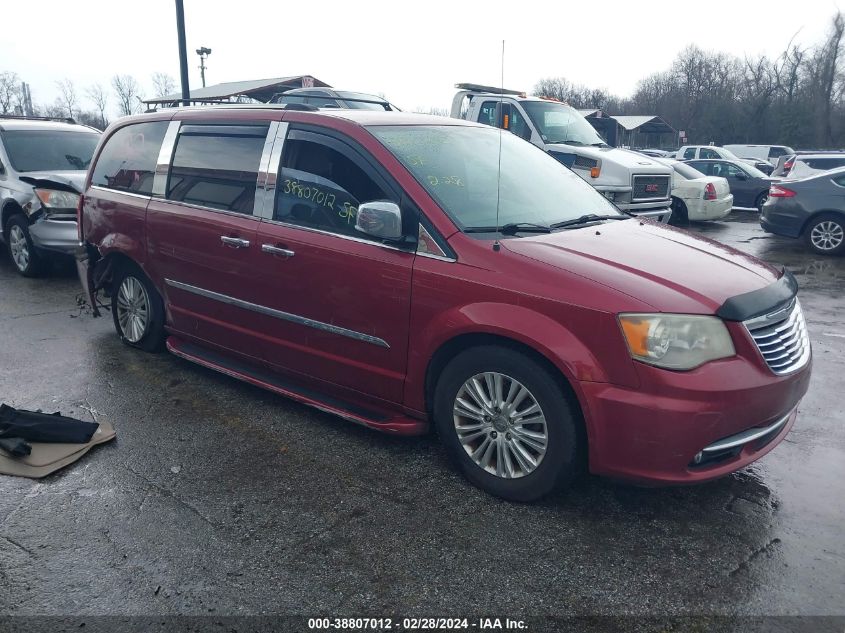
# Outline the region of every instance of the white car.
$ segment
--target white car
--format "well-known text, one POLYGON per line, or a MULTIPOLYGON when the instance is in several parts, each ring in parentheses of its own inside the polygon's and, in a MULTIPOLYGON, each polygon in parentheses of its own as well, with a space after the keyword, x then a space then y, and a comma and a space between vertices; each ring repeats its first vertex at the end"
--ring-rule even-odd
POLYGON ((725 178, 704 175, 689 165, 679 161, 664 159, 655 159, 673 168, 673 176, 671 194, 673 211, 670 222, 674 224, 685 224, 690 221, 722 220, 729 215, 733 206, 733 199, 728 182, 725 178))
POLYGON ((781 156, 794 154, 795 152, 791 147, 782 145, 763 145, 755 144, 751 145, 731 144, 722 146, 727 150, 738 156, 752 159, 756 159, 769 162, 773 166, 777 166, 778 160, 781 156))

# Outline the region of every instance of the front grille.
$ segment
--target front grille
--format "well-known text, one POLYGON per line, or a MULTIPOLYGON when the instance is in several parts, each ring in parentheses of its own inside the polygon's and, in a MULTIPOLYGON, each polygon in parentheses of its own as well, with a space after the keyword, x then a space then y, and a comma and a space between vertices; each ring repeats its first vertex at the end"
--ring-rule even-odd
POLYGON ((794 299, 789 305, 769 314, 746 321, 745 325, 770 369, 775 373, 780 375, 790 373, 806 365, 811 355, 811 346, 799 300, 794 299))
POLYGON ((667 198, 669 195, 669 190, 670 176, 633 176, 633 188, 632 197, 634 201, 662 198, 667 198))

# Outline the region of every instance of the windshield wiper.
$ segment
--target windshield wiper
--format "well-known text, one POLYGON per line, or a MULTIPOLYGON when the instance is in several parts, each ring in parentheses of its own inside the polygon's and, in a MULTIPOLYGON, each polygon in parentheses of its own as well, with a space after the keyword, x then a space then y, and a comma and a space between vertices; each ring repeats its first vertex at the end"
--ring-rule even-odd
POLYGON ((85 169, 87 165, 80 157, 73 155, 69 154, 65 154, 66 160, 73 166, 80 170, 85 169))
POLYGON ((610 146, 606 143, 602 142, 598 142, 594 143, 591 143, 590 146, 593 147, 599 147, 601 148, 608 147, 610 146))
POLYGON ((586 145, 583 142, 572 139, 566 139, 560 140, 551 141, 550 144, 566 144, 576 146, 582 146, 586 145))
POLYGON ((584 224, 596 221, 611 220, 622 220, 627 219, 631 216, 623 215, 608 215, 586 214, 576 218, 548 225, 551 229, 555 229, 584 224))
MULTIPOLYGON (((518 223, 507 223, 499 227, 498 231, 505 235, 513 235, 518 232, 551 233, 551 228, 546 225, 525 222, 518 223)), ((497 227, 491 226, 480 226, 476 227, 469 227, 464 229, 464 233, 478 233, 497 232, 497 227)))
POLYGON ((518 223, 508 223, 503 225, 500 229, 501 234, 512 235, 518 232, 526 232, 549 233, 551 232, 551 228, 546 225, 524 222, 518 223))

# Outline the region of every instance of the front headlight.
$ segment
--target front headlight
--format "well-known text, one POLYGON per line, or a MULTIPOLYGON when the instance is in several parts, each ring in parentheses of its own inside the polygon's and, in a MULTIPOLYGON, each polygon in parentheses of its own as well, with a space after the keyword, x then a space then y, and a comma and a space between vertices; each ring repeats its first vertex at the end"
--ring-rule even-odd
POLYGON ((690 370, 710 361, 735 355, 735 351, 729 332, 721 319, 710 316, 661 314, 620 314, 619 319, 622 331, 630 352, 634 359, 668 369, 681 370, 690 370))
POLYGON ((62 211, 69 212, 76 210, 79 200, 79 194, 66 191, 45 189, 35 189, 35 193, 42 205, 46 214, 62 211))

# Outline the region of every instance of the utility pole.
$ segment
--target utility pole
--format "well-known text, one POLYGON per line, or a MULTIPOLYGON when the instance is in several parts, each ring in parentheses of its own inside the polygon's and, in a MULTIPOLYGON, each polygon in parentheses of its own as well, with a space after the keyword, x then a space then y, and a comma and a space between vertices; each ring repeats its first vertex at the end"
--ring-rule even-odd
POLYGON ((189 105, 190 96, 186 44, 184 12, 183 0, 176 0, 177 31, 179 51, 182 100, 182 104, 185 106, 189 105))
POLYGON ((208 56, 212 52, 210 48, 204 47, 200 47, 202 48, 196 49, 196 53, 200 56, 201 63, 199 67, 201 71, 201 75, 202 85, 204 87, 206 86, 205 77, 205 68, 206 70, 205 62, 208 56))

